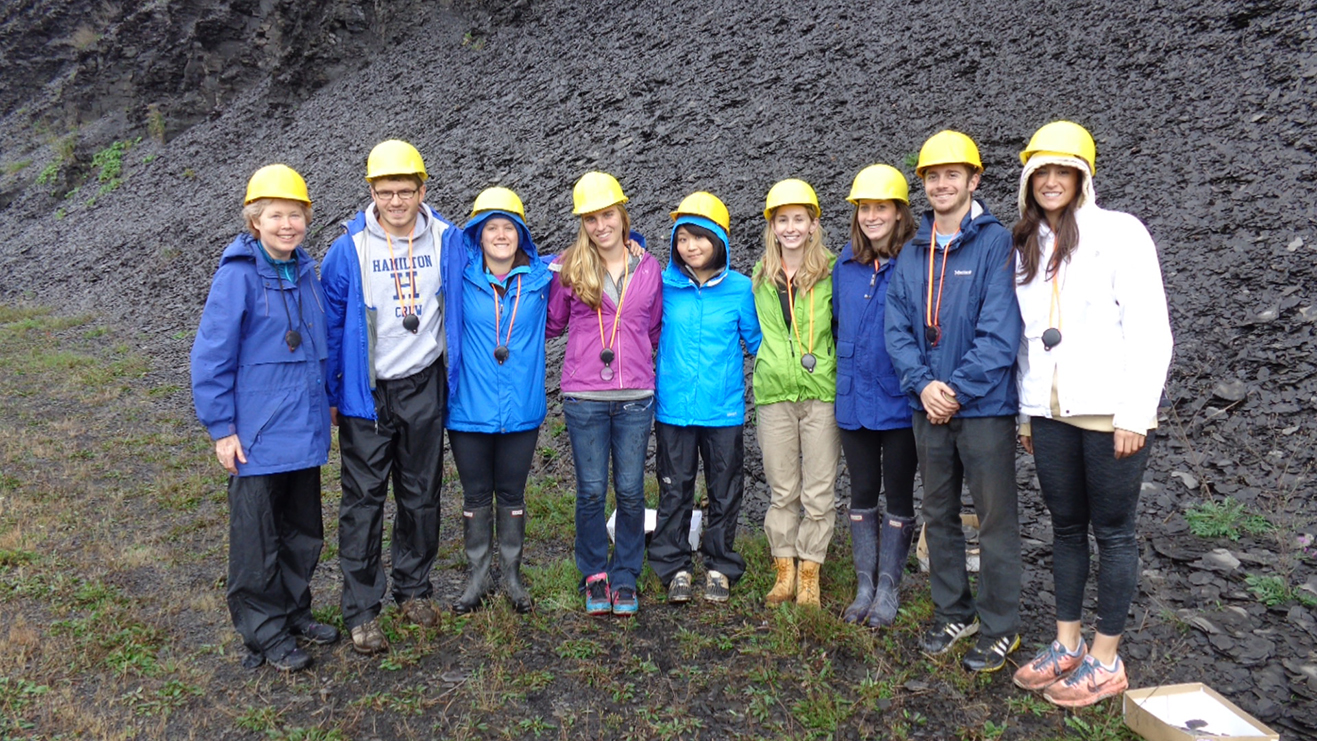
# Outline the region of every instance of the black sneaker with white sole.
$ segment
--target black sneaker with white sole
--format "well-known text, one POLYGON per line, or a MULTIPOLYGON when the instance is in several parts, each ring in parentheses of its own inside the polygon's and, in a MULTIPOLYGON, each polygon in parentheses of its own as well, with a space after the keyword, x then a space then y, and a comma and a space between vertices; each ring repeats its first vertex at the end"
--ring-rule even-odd
POLYGON ((925 652, 932 655, 939 655, 946 652, 959 640, 977 633, 979 629, 979 623, 977 617, 968 623, 953 622, 949 623, 937 623, 921 636, 920 643, 921 649, 925 652))
POLYGON ((988 673, 997 671, 1005 665, 1007 655, 1020 647, 1020 638, 1018 633, 1006 636, 992 638, 986 635, 980 635, 975 646, 966 653, 962 660, 963 667, 970 671, 988 673))

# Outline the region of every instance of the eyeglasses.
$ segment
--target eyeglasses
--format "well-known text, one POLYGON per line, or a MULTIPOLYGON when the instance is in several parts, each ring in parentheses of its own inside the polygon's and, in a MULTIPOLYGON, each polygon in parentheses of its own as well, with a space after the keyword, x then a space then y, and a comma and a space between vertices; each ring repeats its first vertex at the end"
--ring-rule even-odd
POLYGON ((374 195, 385 202, 390 202, 396 197, 402 201, 409 201, 416 197, 419 191, 416 189, 410 189, 394 191, 385 191, 371 189, 374 195))

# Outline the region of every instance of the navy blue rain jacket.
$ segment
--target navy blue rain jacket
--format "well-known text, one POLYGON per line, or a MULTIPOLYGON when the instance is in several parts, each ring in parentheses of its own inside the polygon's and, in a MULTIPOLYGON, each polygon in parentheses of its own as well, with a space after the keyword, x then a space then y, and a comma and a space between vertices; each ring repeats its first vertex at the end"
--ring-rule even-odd
POLYGON ((450 395, 447 427, 452 430, 483 433, 511 433, 539 428, 546 415, 545 376, 545 328, 552 273, 541 259, 527 227, 518 215, 501 211, 478 213, 462 230, 462 241, 467 263, 463 272, 461 326, 462 361, 457 370, 458 381, 450 395), (505 279, 506 292, 499 298, 485 269, 479 238, 486 220, 496 216, 510 219, 519 232, 519 248, 531 259, 528 265, 514 268, 505 279), (501 365, 493 355, 497 344, 506 343, 510 354, 501 365))
POLYGON ((956 392, 961 417, 1015 416, 1018 411, 1017 391, 1014 381, 1014 365, 1023 329, 1014 283, 1013 245, 1010 232, 976 200, 961 226, 959 234, 944 248, 935 248, 932 284, 934 306, 937 302, 939 277, 947 260, 940 312, 941 338, 935 347, 928 342, 925 333, 930 241, 933 228, 933 212, 926 212, 916 234, 899 255, 888 292, 885 325, 886 347, 913 409, 923 411, 919 395, 933 379, 946 383, 956 392))
POLYGON ((254 237, 245 234, 236 238, 225 250, 213 280, 191 353, 192 389, 197 416, 214 440, 237 434, 248 463, 237 462, 239 476, 267 475, 325 465, 330 445, 330 420, 326 389, 327 350, 324 295, 315 271, 316 262, 299 246, 297 250, 297 285, 283 284, 254 237), (301 334, 301 345, 290 352, 286 339, 291 317, 292 327, 301 334))
POLYGON ((885 316, 888 288, 894 272, 895 259, 875 270, 874 264, 856 262, 852 245, 847 243, 832 271, 833 293, 833 315, 838 323, 835 415, 838 426, 843 429, 891 430, 911 427, 911 409, 885 346, 885 316))

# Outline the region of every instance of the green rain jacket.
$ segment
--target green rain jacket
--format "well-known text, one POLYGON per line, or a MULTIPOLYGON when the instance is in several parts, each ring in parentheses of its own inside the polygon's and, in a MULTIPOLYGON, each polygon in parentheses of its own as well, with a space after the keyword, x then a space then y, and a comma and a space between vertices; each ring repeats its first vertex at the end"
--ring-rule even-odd
MULTIPOLYGON (((831 403, 835 400, 836 372, 836 350, 832 327, 832 280, 829 273, 807 291, 799 292, 795 301, 795 321, 799 330, 799 343, 794 330, 786 325, 776 287, 767 282, 754 290, 754 300, 763 335, 763 340, 756 358, 753 376, 753 387, 756 406, 785 401, 816 400, 831 403), (816 359, 814 371, 810 374, 801 364, 801 356, 811 350, 816 359)), ((751 277, 756 277, 762 269, 762 263, 756 263, 751 277)), ((830 259, 830 269, 835 260, 835 256, 830 259)))

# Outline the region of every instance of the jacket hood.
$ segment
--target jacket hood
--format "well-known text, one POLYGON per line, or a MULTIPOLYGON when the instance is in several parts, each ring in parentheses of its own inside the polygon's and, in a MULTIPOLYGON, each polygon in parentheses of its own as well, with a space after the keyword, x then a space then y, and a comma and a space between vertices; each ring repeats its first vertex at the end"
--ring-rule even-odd
POLYGON ((475 255, 481 253, 480 238, 484 224, 492 217, 501 217, 512 221, 517 228, 519 237, 518 247, 534 262, 539 262, 539 253, 527 226, 519 216, 511 212, 499 210, 493 210, 480 213, 470 219, 462 229, 464 244, 467 250, 475 255))
MULTIPOLYGON (((715 245, 715 262, 721 262, 721 266, 709 283, 713 283, 720 279, 728 270, 730 262, 729 258, 730 244, 727 232, 718 224, 710 219, 700 216, 683 214, 675 220, 670 235, 670 261, 669 268, 676 266, 677 273, 682 276, 690 277, 689 268, 676 247, 675 243, 677 230, 682 226, 687 225, 696 226, 712 232, 722 243, 715 245)), ((665 280, 669 271, 664 270, 665 280)))
MULTIPOLYGON (((236 260, 249 260, 254 262, 258 273, 270 277, 275 277, 274 269, 267 260, 263 259, 259 251, 264 249, 252 234, 245 233, 237 236, 223 251, 220 264, 236 260)), ((297 259, 299 275, 309 269, 314 269, 315 262, 300 244, 293 252, 297 259)))
MULTIPOLYGON (((959 236, 948 246, 954 250, 962 243, 970 240, 985 226, 995 224, 1000 225, 1000 221, 993 215, 981 201, 974 199, 971 203, 971 209, 961 223, 959 236)), ((926 245, 932 238, 934 219, 934 213, 931 209, 924 212, 918 229, 911 241, 917 245, 926 245)))
POLYGON ((1019 214, 1023 216, 1026 210, 1029 182, 1032 174, 1045 165, 1055 164, 1073 168, 1080 173, 1081 183, 1076 209, 1095 204, 1095 192, 1092 173, 1087 162, 1077 157, 1063 155, 1037 154, 1031 157, 1021 172, 1017 202, 1019 214))

